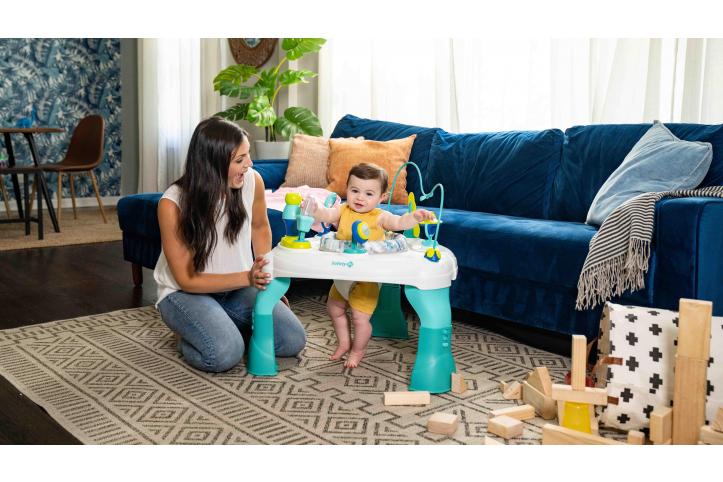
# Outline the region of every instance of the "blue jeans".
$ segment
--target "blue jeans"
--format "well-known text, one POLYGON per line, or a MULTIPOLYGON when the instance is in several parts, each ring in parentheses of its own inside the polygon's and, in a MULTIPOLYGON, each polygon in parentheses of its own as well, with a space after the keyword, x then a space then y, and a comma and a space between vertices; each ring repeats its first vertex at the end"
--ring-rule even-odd
MULTIPOLYGON (((242 333, 248 338, 251 332, 252 316, 257 289, 252 287, 225 292, 208 294, 194 294, 178 291, 166 296, 158 306, 162 319, 170 329, 181 337, 179 348, 185 360, 193 367, 208 372, 220 372, 228 370, 241 361, 245 350, 246 343, 242 333)), ((283 302, 278 302, 272 311, 274 327, 275 351, 277 356, 296 356, 306 345, 306 336, 303 326, 291 310, 283 302)))

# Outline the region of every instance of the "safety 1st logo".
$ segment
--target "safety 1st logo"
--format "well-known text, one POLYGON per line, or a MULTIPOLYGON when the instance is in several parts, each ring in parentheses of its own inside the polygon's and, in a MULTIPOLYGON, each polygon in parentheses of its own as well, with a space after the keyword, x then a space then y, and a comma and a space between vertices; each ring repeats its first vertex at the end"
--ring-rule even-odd
POLYGON ((352 268, 354 264, 352 261, 332 261, 331 264, 333 266, 339 266, 343 267, 352 268))

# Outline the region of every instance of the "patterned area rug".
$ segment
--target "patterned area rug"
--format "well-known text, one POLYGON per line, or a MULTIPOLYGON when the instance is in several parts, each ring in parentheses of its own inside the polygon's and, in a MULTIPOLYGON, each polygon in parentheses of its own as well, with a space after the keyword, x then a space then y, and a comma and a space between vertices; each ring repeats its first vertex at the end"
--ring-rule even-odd
MULTIPOLYGON (((122 236, 117 217, 117 212, 115 206, 105 206, 105 212, 108 222, 104 224, 98 207, 91 207, 77 208, 77 219, 74 219, 72 209, 64 208, 60 222, 60 233, 54 232, 48 212, 44 209, 44 240, 38 240, 37 223, 31 223, 31 234, 26 237, 24 223, 14 223, 0 224, 0 251, 70 245, 95 243, 121 240, 122 236)), ((0 211, 0 218, 6 219, 6 214, 3 207, 0 211)), ((37 215, 35 210, 32 215, 37 215)))
MULTIPOLYGON (((308 346, 298 359, 279 359, 280 374, 272 378, 248 376, 243 364, 223 374, 205 374, 185 365, 175 347, 174 338, 152 306, 0 331, 0 373, 40 406, 83 443, 107 444, 481 444, 486 434, 488 411, 516 403, 501 398, 499 380, 522 380, 534 366, 547 366, 556 382, 563 379, 569 359, 532 348, 468 324, 454 322, 453 350, 458 369, 469 380, 467 393, 433 395, 430 407, 384 407, 383 391, 406 390, 416 351, 418 318, 408 314, 410 340, 371 339, 367 356, 359 368, 351 370, 327 359, 335 348, 335 336, 325 311, 325 296, 292 296, 292 307, 307 328, 308 346), (460 427, 452 438, 425 432, 428 417, 439 410, 461 415, 460 427)), ((539 444, 544 420, 537 418, 526 422, 523 435, 508 442, 515 444, 539 444)))

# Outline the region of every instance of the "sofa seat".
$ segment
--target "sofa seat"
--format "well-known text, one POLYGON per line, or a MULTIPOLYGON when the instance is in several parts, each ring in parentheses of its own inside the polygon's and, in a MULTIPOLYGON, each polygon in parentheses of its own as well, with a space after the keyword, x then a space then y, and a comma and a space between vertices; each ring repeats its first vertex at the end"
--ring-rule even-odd
MULTIPOLYGON (((594 227, 580 223, 525 218, 487 213, 445 209, 443 213, 443 225, 439 237, 439 242, 454 252, 459 266, 490 274, 526 280, 547 285, 576 289, 579 275, 587 254, 590 240, 597 231, 594 227)), ((400 214, 406 211, 404 206, 392 206, 390 211, 400 214)))

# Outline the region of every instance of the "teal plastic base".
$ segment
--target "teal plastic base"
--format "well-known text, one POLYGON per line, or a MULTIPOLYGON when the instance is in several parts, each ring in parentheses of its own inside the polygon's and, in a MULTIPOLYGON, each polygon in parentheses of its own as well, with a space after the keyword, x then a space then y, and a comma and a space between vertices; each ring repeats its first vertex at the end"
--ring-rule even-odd
POLYGON ((408 339, 409 337, 406 320, 401 308, 401 289, 399 285, 393 284, 382 284, 378 302, 375 310, 371 319, 372 327, 372 336, 375 337, 399 339, 408 339))
POLYGON ((448 392, 451 388, 451 374, 457 371, 451 349, 452 326, 451 321, 451 310, 449 302, 449 288, 445 288, 433 290, 420 290, 412 286, 405 286, 405 292, 408 299, 420 318, 420 326, 417 354, 408 389, 416 391, 428 391, 432 393, 441 393, 448 392))
POLYGON ((275 359, 274 332, 272 311, 276 304, 288 289, 290 284, 290 278, 274 278, 265 290, 260 290, 257 295, 252 320, 252 333, 248 353, 248 373, 257 376, 275 376, 278 372, 278 366, 275 359))

